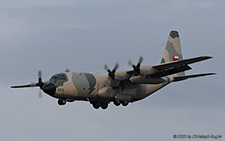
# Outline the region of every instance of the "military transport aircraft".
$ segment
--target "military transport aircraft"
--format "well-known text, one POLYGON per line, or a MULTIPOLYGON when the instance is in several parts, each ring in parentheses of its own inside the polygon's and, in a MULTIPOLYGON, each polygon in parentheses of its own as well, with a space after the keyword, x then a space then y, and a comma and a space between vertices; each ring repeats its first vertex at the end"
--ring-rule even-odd
POLYGON ((169 35, 168 41, 160 64, 156 65, 152 65, 140 66, 144 58, 140 57, 137 66, 130 61, 128 63, 133 69, 125 71, 117 71, 119 66, 117 63, 111 71, 106 64, 104 67, 107 70, 108 74, 77 73, 73 73, 68 71, 68 70, 63 73, 59 73, 52 76, 49 81, 43 82, 41 76, 41 71, 39 71, 38 83, 16 86, 11 86, 11 88, 38 87, 42 90, 47 94, 57 99, 59 105, 64 105, 68 102, 72 102, 76 100, 85 101, 89 101, 93 106, 97 110, 100 106, 103 110, 107 108, 109 103, 112 102, 118 107, 121 103, 124 107, 128 105, 128 103, 137 101, 143 99, 172 82, 182 81, 186 79, 216 74, 214 73, 206 73, 191 75, 185 75, 184 71, 190 70, 192 68, 188 65, 190 64, 205 60, 213 58, 209 56, 204 56, 187 59, 183 59, 180 42, 179 35, 177 31, 171 31, 169 35))

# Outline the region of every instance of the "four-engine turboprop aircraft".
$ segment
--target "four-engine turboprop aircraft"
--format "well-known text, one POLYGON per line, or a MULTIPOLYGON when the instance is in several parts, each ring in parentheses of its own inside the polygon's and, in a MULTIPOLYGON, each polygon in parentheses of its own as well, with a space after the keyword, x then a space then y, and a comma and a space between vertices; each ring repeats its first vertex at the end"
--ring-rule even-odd
POLYGON ((191 75, 185 75, 184 71, 190 70, 192 68, 188 65, 194 63, 201 61, 212 58, 213 57, 208 56, 204 56, 188 59, 183 59, 180 42, 179 35, 177 31, 171 31, 168 40, 160 65, 153 65, 141 66, 143 59, 141 56, 136 66, 130 61, 127 63, 134 69, 125 71, 117 71, 119 66, 117 63, 114 68, 115 69, 110 70, 106 64, 104 68, 108 71, 108 74, 77 73, 74 73, 67 71, 64 73, 59 73, 52 76, 49 81, 42 82, 41 73, 39 71, 39 76, 38 83, 25 85, 15 86, 11 86, 11 88, 35 87, 39 86, 45 93, 53 97, 58 99, 58 105, 64 105, 68 102, 72 102, 76 100, 89 101, 93 106, 97 110, 100 106, 103 110, 107 108, 109 103, 112 102, 118 107, 121 103, 123 106, 127 106, 129 102, 134 102, 143 99, 148 96, 172 82, 182 81, 186 79, 215 74, 216 73, 207 73, 191 75))

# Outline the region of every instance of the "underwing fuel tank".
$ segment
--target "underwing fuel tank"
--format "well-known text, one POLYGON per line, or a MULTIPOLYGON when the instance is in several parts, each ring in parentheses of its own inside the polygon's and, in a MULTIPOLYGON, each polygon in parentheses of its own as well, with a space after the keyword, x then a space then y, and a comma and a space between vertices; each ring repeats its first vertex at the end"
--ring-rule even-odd
POLYGON ((153 77, 144 78, 143 76, 134 76, 130 78, 130 81, 136 84, 158 84, 169 81, 165 78, 153 77))

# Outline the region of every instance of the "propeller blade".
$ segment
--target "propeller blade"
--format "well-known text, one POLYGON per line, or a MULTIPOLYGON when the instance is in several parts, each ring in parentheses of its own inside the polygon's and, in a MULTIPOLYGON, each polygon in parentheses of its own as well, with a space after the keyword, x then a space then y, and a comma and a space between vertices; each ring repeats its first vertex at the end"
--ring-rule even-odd
POLYGON ((37 82, 36 84, 32 84, 22 85, 15 86, 11 86, 11 88, 20 88, 33 87, 37 87, 37 82))
POLYGON ((107 64, 105 64, 104 67, 107 72, 109 69, 107 64))
POLYGON ((141 67, 140 66, 143 60, 143 58, 144 57, 140 56, 137 66, 141 67))
POLYGON ((38 78, 42 78, 42 71, 40 69, 38 72, 38 78))
POLYGON ((37 87, 37 83, 31 83, 31 85, 30 83, 31 87, 37 87))
POLYGON ((133 65, 132 61, 130 59, 128 62, 128 65, 132 67, 133 65))
POLYGON ((41 89, 39 89, 39 93, 38 98, 42 98, 42 93, 41 89))
POLYGON ((117 62, 114 67, 113 72, 115 73, 119 66, 119 64, 117 62))
POLYGON ((42 71, 40 69, 38 72, 38 83, 35 85, 38 86, 40 87, 41 90, 44 84, 42 81, 42 71))
POLYGON ((39 69, 38 74, 38 83, 41 83, 42 81, 42 73, 39 69))

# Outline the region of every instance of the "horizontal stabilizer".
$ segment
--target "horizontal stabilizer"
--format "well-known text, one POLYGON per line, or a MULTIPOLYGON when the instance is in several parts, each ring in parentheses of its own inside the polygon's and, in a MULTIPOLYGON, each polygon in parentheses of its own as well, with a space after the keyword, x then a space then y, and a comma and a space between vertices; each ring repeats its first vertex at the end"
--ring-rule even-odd
MULTIPOLYGON (((157 65, 152 66, 152 68, 159 70, 154 75, 154 76, 161 77, 177 73, 182 72, 188 70, 189 70, 192 68, 188 66, 190 64, 202 61, 205 60, 213 58, 209 56, 202 56, 198 57, 176 61, 164 63, 157 65)), ((184 74, 182 75, 178 75, 180 76, 184 76, 184 74)))
POLYGON ((174 77, 174 82, 181 81, 189 78, 193 78, 205 76, 210 75, 214 75, 217 73, 203 73, 205 74, 200 74, 190 75, 180 76, 174 77))
POLYGON ((179 61, 175 61, 161 64, 153 66, 153 68, 160 69, 158 70, 168 69, 172 67, 178 67, 176 66, 186 65, 194 63, 205 60, 213 58, 209 56, 200 56, 202 57, 197 57, 183 60, 179 61))

